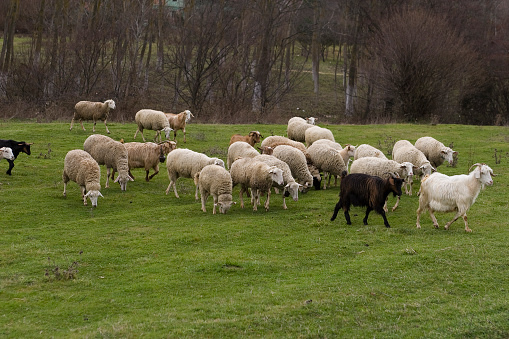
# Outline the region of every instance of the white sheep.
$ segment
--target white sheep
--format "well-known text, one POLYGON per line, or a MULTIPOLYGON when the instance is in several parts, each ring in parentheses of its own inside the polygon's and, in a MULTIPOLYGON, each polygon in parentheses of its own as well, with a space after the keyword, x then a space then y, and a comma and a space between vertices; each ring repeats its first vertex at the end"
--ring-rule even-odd
POLYGON ((305 130, 305 140, 307 147, 311 146, 314 142, 320 139, 327 139, 332 141, 336 141, 335 140, 333 133, 329 129, 322 127, 316 126, 314 126, 305 130))
POLYGON ((382 151, 368 144, 362 144, 358 146, 357 145, 354 155, 354 160, 356 160, 365 157, 376 157, 384 159, 388 159, 382 151))
POLYGON ((185 129, 186 125, 194 115, 188 110, 186 110, 182 112, 177 114, 169 113, 164 113, 166 116, 168 120, 171 129, 173 129, 174 139, 172 140, 176 141, 176 135, 178 130, 182 130, 184 136, 183 140, 185 144, 186 142, 186 131, 185 129))
MULTIPOLYGON (((186 178, 192 178, 206 166, 211 164, 220 166, 224 168, 224 161, 215 157, 211 158, 204 154, 187 149, 176 149, 168 154, 166 162, 167 171, 170 182, 166 190, 166 195, 168 194, 172 186, 173 186, 175 197, 179 198, 176 186, 176 182, 179 177, 186 178)), ((195 191, 195 199, 198 200, 198 185, 195 191)))
MULTIPOLYGON (((351 158, 353 158, 355 153, 356 147, 349 144, 346 144, 344 149, 339 143, 330 140, 328 139, 320 139, 316 141, 312 144, 328 146, 329 147, 338 150, 341 155, 343 159, 343 161, 347 168, 351 158)), ((334 176, 335 179, 334 186, 338 186, 337 185, 338 174, 334 176)), ((330 183, 332 176, 328 175, 328 184, 330 187, 330 183)))
POLYGON ((95 132, 95 128, 97 120, 103 120, 108 134, 110 133, 106 124, 107 120, 110 110, 116 108, 115 102, 111 99, 104 102, 81 101, 75 104, 74 113, 70 126, 70 130, 72 130, 74 122, 77 119, 80 123, 83 130, 86 131, 81 120, 93 120, 93 132, 95 132))
POLYGON ((450 148, 445 146, 444 144, 437 140, 431 137, 420 137, 415 143, 415 147, 421 151, 426 157, 434 168, 438 168, 445 160, 451 165, 453 164, 453 157, 459 153, 454 151, 450 148))
POLYGON ((169 139, 172 129, 166 116, 164 112, 148 109, 142 109, 137 112, 135 116, 135 120, 137 124, 137 131, 135 132, 134 139, 136 138, 138 132, 141 132, 142 137, 144 142, 145 140, 143 133, 144 128, 145 129, 157 131, 154 140, 155 142, 159 136, 159 141, 161 141, 161 131, 165 132, 166 139, 169 139))
POLYGON ((233 143, 228 147, 227 160, 227 166, 229 169, 236 159, 241 158, 247 157, 252 158, 261 154, 252 146, 246 142, 242 141, 238 141, 233 143))
POLYGON ((127 181, 133 181, 129 174, 128 159, 128 152, 125 146, 120 142, 116 141, 109 137, 97 134, 93 134, 86 139, 84 143, 84 150, 89 153, 96 160, 99 165, 105 165, 107 169, 107 176, 105 188, 109 188, 110 173, 113 180, 115 171, 118 171, 118 177, 113 181, 119 183, 122 191, 126 191, 127 181))
POLYGON ((66 196, 66 189, 68 181, 74 181, 80 186, 84 205, 87 205, 87 198, 89 198, 93 207, 97 207, 97 201, 99 196, 104 197, 100 192, 101 187, 100 184, 100 168, 98 163, 94 160, 90 154, 82 150, 76 149, 77 150, 72 150, 67 153, 64 160, 64 167, 62 175, 64 186, 63 196, 66 196))
POLYGON ((476 168, 467 175, 460 175, 448 176, 444 174, 436 172, 426 177, 422 180, 419 194, 419 206, 417 210, 417 228, 421 229, 420 220, 420 216, 423 211, 428 209, 435 228, 439 227, 436 217, 434 216, 434 212, 452 212, 456 211, 454 218, 443 227, 447 230, 451 224, 461 216, 464 220, 466 232, 473 232, 468 226, 466 213, 474 203, 480 191, 484 186, 493 184, 492 176, 495 176, 492 169, 487 164, 476 163, 469 169, 476 168))
POLYGON ((304 119, 299 117, 294 117, 289 120, 287 126, 287 134, 288 138, 297 141, 305 141, 305 131, 309 128, 314 126, 316 119, 312 117, 304 119))
MULTIPOLYGON (((406 181, 413 176, 413 171, 415 167, 412 163, 407 162, 399 163, 395 161, 376 157, 363 157, 353 161, 350 167, 350 173, 362 173, 380 177, 384 179, 391 178, 395 173, 406 181)), ((391 210, 394 211, 399 205, 400 198, 398 195, 397 201, 391 210)), ((387 202, 384 207, 384 210, 387 211, 387 202)))
MULTIPOLYGON (((408 141, 406 140, 400 140, 396 142, 393 148, 392 155, 393 160, 397 161, 398 163, 409 162, 416 166, 415 174, 423 176, 431 174, 435 169, 430 163, 427 159, 425 155, 408 141)), ((405 191, 407 195, 412 195, 412 190, 413 180, 411 179, 405 182, 405 191)))
MULTIPOLYGON (((324 172, 324 177, 328 175, 339 176, 343 171, 347 171, 347 167, 343 159, 343 154, 340 152, 348 153, 347 149, 340 151, 329 146, 325 145, 314 145, 314 144, 308 147, 308 152, 312 162, 320 171, 324 172)), ((326 189, 326 184, 324 179, 324 189, 326 189)))
POLYGON ((262 147, 270 147, 274 149, 279 145, 287 145, 292 146, 300 150, 306 155, 307 151, 306 147, 303 143, 295 141, 283 136, 268 136, 262 141, 261 146, 262 147))
POLYGON ((273 150, 273 156, 287 163, 291 171, 292 176, 302 185, 304 189, 311 187, 313 184, 313 176, 308 166, 307 161, 303 153, 299 150, 294 147, 287 145, 280 145, 273 150))
POLYGON ((283 180, 283 185, 273 185, 275 189, 282 189, 283 209, 287 209, 286 200, 286 196, 290 196, 294 201, 298 201, 298 195, 299 191, 302 186, 301 184, 297 183, 292 175, 291 170, 288 164, 272 155, 260 155, 252 159, 263 162, 271 166, 275 166, 282 170, 283 180))
POLYGON ((265 163, 256 160, 252 158, 242 158, 235 161, 232 165, 230 171, 234 188, 238 184, 242 185, 239 194, 242 209, 244 208, 243 195, 250 187, 253 198, 253 209, 255 212, 260 201, 260 195, 268 194, 264 206, 267 212, 269 208, 271 188, 274 182, 278 185, 282 185, 284 181, 283 176, 283 171, 275 166, 270 166, 265 163))
POLYGON ((195 184, 199 189, 201 197, 202 212, 206 212, 206 202, 209 195, 213 195, 213 214, 216 214, 216 206, 218 206, 220 213, 226 214, 227 212, 235 202, 232 201, 232 189, 233 187, 231 175, 227 170, 220 166, 214 165, 207 165, 199 172, 195 174, 194 179, 195 184))
POLYGON ((10 160, 14 160, 15 158, 15 157, 11 148, 9 147, 1 147, 0 150, 0 160, 6 158, 4 159, 10 160))
POLYGON ((168 155, 172 150, 176 149, 176 143, 173 141, 164 141, 158 144, 150 142, 145 143, 135 142, 123 143, 128 152, 128 157, 129 175, 134 179, 135 179, 131 172, 132 169, 137 168, 144 168, 146 172, 146 177, 145 179, 147 182, 159 173, 159 162, 164 163, 166 155, 168 155), (151 169, 155 170, 153 174, 149 176, 149 170, 151 169))

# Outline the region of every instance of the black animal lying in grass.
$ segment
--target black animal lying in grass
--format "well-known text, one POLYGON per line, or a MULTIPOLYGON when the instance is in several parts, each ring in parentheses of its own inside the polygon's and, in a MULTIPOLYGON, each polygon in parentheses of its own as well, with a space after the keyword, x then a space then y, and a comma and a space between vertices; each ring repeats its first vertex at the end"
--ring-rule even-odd
POLYGON ((335 220, 340 209, 343 208, 347 224, 351 225, 349 210, 351 205, 356 206, 363 206, 367 207, 365 216, 363 220, 364 225, 368 225, 367 220, 370 212, 374 210, 383 216, 385 227, 390 227, 385 214, 384 205, 387 197, 391 192, 396 196, 401 196, 402 193, 401 188, 404 180, 393 175, 389 178, 385 180, 379 177, 365 174, 357 173, 346 175, 348 173, 342 172, 339 200, 335 207, 331 221, 335 220))

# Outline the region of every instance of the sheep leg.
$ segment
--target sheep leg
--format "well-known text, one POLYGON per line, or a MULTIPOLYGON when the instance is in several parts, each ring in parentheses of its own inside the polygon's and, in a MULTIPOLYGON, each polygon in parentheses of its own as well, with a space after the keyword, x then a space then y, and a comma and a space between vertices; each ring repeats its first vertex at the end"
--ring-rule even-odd
MULTIPOLYGON (((450 225, 454 222, 461 216, 465 215, 464 219, 465 221, 465 230, 468 232, 469 229, 466 222, 465 217, 466 219, 466 214, 462 212, 458 211, 454 218, 443 227, 447 230, 448 230, 450 225)), ((470 231, 471 233, 471 230, 470 231)))
POLYGON ((82 197, 85 207, 87 204, 87 199, 85 195, 85 187, 79 187, 81 188, 82 197))
POLYGON ((85 131, 85 128, 84 128, 82 120, 80 119, 79 121, 83 131, 85 131))
POLYGON ((429 207, 428 206, 429 213, 434 225, 434 227, 438 229, 439 227, 438 221, 437 220, 431 208, 429 207))
POLYGON ((254 198, 253 211, 257 211, 257 207, 259 203, 260 199, 260 191, 257 189, 252 190, 252 192, 251 192, 254 198))
POLYGON ((198 197, 198 191, 199 187, 200 186, 196 185, 195 194, 195 200, 196 200, 200 199, 198 197))
MULTIPOLYGON (((208 194, 205 192, 201 190, 200 189, 201 197, 201 202, 202 206, 201 208, 203 212, 206 212, 206 201, 208 198, 208 194)), ((213 214, 215 214, 215 202, 214 200, 213 214)))
POLYGON ((104 122, 107 133, 110 134, 110 132, 108 128, 106 123, 106 119, 105 118, 104 122))
POLYGON ((95 130, 96 122, 94 119, 93 124, 93 131, 95 134, 95 130))
POLYGON ((267 193, 267 198, 264 206, 266 211, 270 210, 269 209, 269 204, 270 200, 271 190, 269 189, 267 193))
POLYGON ((244 208, 244 204, 243 199, 244 188, 242 186, 240 189, 239 196, 240 204, 241 208, 244 208))
POLYGON ((282 195, 283 201, 283 209, 285 209, 286 211, 287 207, 285 199, 286 200, 284 193, 284 191, 282 195))
POLYGON ((109 188, 109 184, 110 174, 111 168, 107 168, 107 178, 105 186, 105 188, 109 188))
POLYGON ((171 188, 173 182, 170 178, 170 182, 167 188, 165 193, 166 193, 167 196, 171 188))
POLYGON ((468 227, 467 217, 466 212, 463 216, 463 218, 465 225, 465 231, 470 233, 471 232, 473 231, 468 227))
POLYGON ((186 142, 186 132, 184 127, 183 129, 183 140, 185 144, 186 142))
POLYGON ((385 212, 388 212, 387 204, 388 202, 388 197, 387 197, 384 204, 383 208, 385 212))
POLYGON ((73 127, 74 121, 74 116, 71 121, 70 128, 69 130, 71 131, 73 127))
POLYGON ((128 172, 129 176, 133 179, 135 179, 135 178, 132 174, 129 168, 128 172))

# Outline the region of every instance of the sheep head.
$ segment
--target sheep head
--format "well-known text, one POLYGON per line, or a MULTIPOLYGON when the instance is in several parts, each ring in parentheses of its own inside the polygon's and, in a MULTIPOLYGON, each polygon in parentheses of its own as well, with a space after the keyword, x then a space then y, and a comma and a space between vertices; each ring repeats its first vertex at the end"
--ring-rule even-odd
POLYGON ((103 197, 103 195, 99 192, 101 191, 94 190, 90 190, 92 191, 88 191, 84 196, 84 205, 87 205, 86 199, 89 198, 91 203, 93 207, 97 207, 98 196, 103 197))

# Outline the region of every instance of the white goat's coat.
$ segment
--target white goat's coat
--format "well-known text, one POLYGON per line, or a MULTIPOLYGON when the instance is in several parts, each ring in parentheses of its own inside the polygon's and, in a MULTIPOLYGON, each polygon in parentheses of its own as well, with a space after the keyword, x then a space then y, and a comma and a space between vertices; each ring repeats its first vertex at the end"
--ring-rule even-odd
MULTIPOLYGON (((179 177, 188 178, 192 178, 206 166, 212 164, 220 166, 224 168, 224 161, 220 159, 208 157, 207 155, 187 149, 175 149, 168 154, 166 164, 168 175, 170 182, 166 190, 167 195, 173 185, 175 197, 179 198, 176 187, 176 181, 179 177)), ((195 199, 198 200, 198 185, 195 191, 195 199)))
POLYGON ((475 164, 476 168, 467 175, 460 175, 448 176, 444 174, 436 172, 424 178, 421 183, 421 187, 419 193, 419 206, 417 210, 417 228, 421 228, 420 221, 420 215, 424 210, 428 209, 435 228, 439 227, 436 217, 434 216, 434 212, 452 212, 457 211, 453 219, 444 226, 447 230, 451 224, 461 216, 464 220, 466 232, 472 232, 468 226, 466 213, 475 201, 481 189, 486 185, 493 185, 493 171, 487 164, 475 164))

